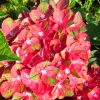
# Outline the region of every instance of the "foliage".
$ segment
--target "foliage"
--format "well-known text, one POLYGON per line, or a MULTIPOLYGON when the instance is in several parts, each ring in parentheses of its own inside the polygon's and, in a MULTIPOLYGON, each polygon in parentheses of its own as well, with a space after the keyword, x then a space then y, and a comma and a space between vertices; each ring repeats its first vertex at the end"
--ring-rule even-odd
POLYGON ((18 15, 22 12, 27 11, 33 7, 35 4, 36 6, 36 1, 34 0, 2 0, 4 1, 0 1, 0 25, 2 21, 2 20, 8 16, 12 17, 13 19, 17 19, 18 15))
POLYGON ((0 30, 0 61, 7 60, 13 61, 20 60, 20 58, 19 58, 10 50, 9 45, 8 45, 5 37, 4 37, 2 32, 0 30))

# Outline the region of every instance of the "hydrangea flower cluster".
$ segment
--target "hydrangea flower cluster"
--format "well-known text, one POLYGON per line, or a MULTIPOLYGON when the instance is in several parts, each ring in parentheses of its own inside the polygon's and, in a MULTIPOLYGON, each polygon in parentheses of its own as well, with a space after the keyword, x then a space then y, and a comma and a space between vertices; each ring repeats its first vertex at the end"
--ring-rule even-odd
POLYGON ((4 20, 2 24, 2 30, 7 39, 11 49, 14 52, 21 58, 21 61, 11 62, 4 61, 0 62, 0 66, 2 66, 0 69, 0 91, 1 95, 5 98, 12 98, 12 100, 53 100, 57 98, 62 99, 65 97, 75 97, 79 100, 99 100, 100 97, 99 78, 100 75, 98 71, 100 70, 99 67, 94 67, 95 65, 94 64, 92 68, 89 72, 87 67, 88 63, 88 59, 91 57, 90 52, 90 43, 88 40, 88 35, 84 32, 86 32, 85 23, 84 23, 82 18, 80 12, 75 13, 70 9, 68 8, 68 4, 65 2, 69 0, 60 0, 56 5, 52 6, 46 2, 42 2, 37 8, 29 11, 25 13, 20 14, 17 21, 15 21, 9 17, 4 20))

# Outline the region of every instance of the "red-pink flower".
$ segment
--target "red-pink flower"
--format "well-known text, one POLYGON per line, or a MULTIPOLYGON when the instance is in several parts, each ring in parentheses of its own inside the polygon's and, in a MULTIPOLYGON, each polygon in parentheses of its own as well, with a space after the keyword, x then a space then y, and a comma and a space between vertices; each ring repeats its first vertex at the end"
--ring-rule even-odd
POLYGON ((18 99, 20 98, 24 100, 50 100, 58 98, 62 100, 65 96, 70 97, 74 96, 78 99, 87 100, 97 99, 98 100, 100 93, 99 95, 100 90, 98 86, 99 80, 99 68, 90 70, 91 71, 88 70, 89 58, 91 57, 90 52, 90 43, 88 40, 88 35, 84 32, 86 32, 85 24, 83 21, 81 14, 78 11, 75 15, 72 10, 68 8, 68 0, 61 0, 56 4, 54 5, 43 2, 36 8, 38 9, 33 9, 28 12, 20 14, 17 22, 8 17, 3 21, 2 26, 2 30, 8 41, 10 45, 11 50, 15 52, 21 59, 21 61, 11 62, 12 63, 5 61, 0 63, 0 67, 2 67, 4 67, 2 71, 1 68, 0 69, 1 74, 0 75, 0 84, 1 82, 0 89, 1 95, 6 98, 12 97, 12 99, 18 99))

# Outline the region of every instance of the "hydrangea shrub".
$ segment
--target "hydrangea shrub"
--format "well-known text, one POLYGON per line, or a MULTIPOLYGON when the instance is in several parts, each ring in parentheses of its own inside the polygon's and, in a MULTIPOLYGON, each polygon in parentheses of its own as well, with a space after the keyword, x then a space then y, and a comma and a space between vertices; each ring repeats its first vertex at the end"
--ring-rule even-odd
POLYGON ((75 13, 70 9, 68 7, 68 0, 60 0, 60 1, 54 4, 55 5, 44 2, 40 3, 37 9, 33 9, 25 13, 21 13, 18 17, 18 20, 14 20, 9 17, 4 20, 2 24, 2 30, 7 39, 7 40, 12 51, 17 54, 17 56, 21 58, 21 61, 12 62, 4 61, 0 62, 0 92, 3 97, 7 99, 8 98, 13 98, 10 100, 53 100, 57 98, 62 99, 65 97, 74 97, 78 99, 76 100, 99 100, 100 96, 100 91, 99 84, 100 80, 99 78, 100 74, 99 73, 100 69, 99 68, 96 64, 92 65, 91 70, 88 70, 89 58, 91 57, 90 50, 90 43, 88 37, 86 33, 86 27, 85 23, 84 23, 81 15, 80 12, 75 13))

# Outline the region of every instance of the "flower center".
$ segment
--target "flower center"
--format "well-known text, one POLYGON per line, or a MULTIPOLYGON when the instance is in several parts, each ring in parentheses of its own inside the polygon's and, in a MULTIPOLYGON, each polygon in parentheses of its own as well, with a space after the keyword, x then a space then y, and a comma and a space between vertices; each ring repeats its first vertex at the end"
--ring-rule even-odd
POLYGON ((47 73, 46 70, 41 70, 41 72, 43 75, 47 73))
POLYGON ((58 87, 58 88, 62 88, 62 86, 59 82, 58 87))
POLYGON ((45 17, 44 13, 43 15, 42 13, 40 17, 42 18, 40 19, 42 19, 46 18, 45 17))
POLYGON ((67 74, 71 73, 70 72, 70 71, 67 67, 65 70, 66 75, 67 74))
POLYGON ((43 32, 41 30, 39 33, 40 36, 43 36, 43 32))
POLYGON ((31 40, 26 40, 27 45, 28 44, 31 44, 31 40))

